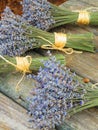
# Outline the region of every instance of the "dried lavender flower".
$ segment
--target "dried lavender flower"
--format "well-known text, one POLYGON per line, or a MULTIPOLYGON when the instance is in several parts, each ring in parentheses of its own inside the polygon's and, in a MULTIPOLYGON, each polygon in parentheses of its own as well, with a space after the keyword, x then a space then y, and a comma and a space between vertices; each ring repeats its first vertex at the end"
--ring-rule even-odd
POLYGON ((23 0, 22 4, 23 8, 23 13, 22 17, 32 25, 39 28, 43 30, 46 30, 50 28, 55 22, 51 13, 51 9, 50 11, 51 8, 50 3, 46 0, 23 0))
POLYGON ((82 88, 83 87, 82 84, 79 83, 76 77, 75 73, 71 73, 69 68, 68 70, 68 68, 61 65, 59 64, 61 63, 57 62, 55 57, 51 57, 48 61, 43 61, 44 67, 39 69, 38 75, 32 75, 32 79, 33 77, 36 81, 36 88, 32 89, 29 99, 30 106, 29 107, 30 113, 32 116, 31 120, 29 120, 33 122, 33 127, 38 129, 45 129, 54 128, 56 124, 57 125, 61 124, 65 119, 68 114, 68 111, 73 108, 77 106, 83 105, 84 102, 83 101, 84 92, 82 88))
POLYGON ((18 56, 22 54, 33 47, 36 43, 35 44, 35 39, 30 39, 25 35, 23 34, 27 31, 26 30, 23 26, 24 22, 28 27, 28 23, 26 22, 25 21, 21 16, 17 15, 16 15, 11 11, 9 7, 6 7, 6 8, 3 13, 2 16, 2 18, 0 22, 0 54, 5 55, 14 56, 18 55, 18 56), (31 44, 32 43, 34 44, 31 44))

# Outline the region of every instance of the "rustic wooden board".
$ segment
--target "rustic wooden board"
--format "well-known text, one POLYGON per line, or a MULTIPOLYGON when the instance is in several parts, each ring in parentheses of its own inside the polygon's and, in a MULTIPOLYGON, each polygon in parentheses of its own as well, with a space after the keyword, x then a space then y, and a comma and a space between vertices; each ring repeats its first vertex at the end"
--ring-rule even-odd
POLYGON ((26 114, 26 110, 14 102, 13 101, 2 94, 0 92, 0 130, 32 130, 28 127, 30 127, 30 124, 28 122, 28 115, 26 114))
POLYGON ((95 111, 95 109, 92 109, 92 112, 89 112, 88 110, 81 112, 83 113, 79 113, 75 114, 71 119, 70 117, 70 121, 77 130, 98 130, 98 111, 96 111, 96 115, 91 113, 95 111))
POLYGON ((69 67, 74 71, 83 77, 88 78, 92 81, 96 82, 94 81, 98 82, 98 62, 97 64, 98 58, 98 54, 94 55, 96 54, 92 54, 84 53, 80 55, 76 55, 76 54, 70 56, 66 56, 67 64, 68 68, 69 67))
POLYGON ((15 88, 19 80, 21 79, 22 75, 23 74, 17 73, 10 73, 8 74, 0 75, 0 91, 6 95, 11 98, 15 101, 20 104, 26 108, 28 107, 27 104, 26 99, 28 96, 30 91, 34 86, 34 80, 32 79, 27 79, 27 77, 25 77, 19 86, 20 86, 19 91, 16 91, 15 88))
POLYGON ((95 0, 91 1, 93 0, 79 0, 82 2, 86 5, 89 4, 91 6, 96 6, 97 8, 98 2, 97 0, 95 0))
POLYGON ((98 3, 98 1, 96 0, 91 1, 93 0, 69 0, 67 1, 60 6, 71 8, 73 9, 74 8, 75 9, 80 8, 78 9, 85 8, 93 6, 92 7, 94 6, 97 7, 98 3))

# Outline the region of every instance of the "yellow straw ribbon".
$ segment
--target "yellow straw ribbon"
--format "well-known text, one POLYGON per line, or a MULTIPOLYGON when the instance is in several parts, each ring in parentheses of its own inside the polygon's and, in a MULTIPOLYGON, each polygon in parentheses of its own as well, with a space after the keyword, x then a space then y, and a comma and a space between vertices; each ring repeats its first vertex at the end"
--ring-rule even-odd
POLYGON ((6 62, 11 65, 15 67, 17 71, 23 72, 23 76, 22 77, 19 81, 16 86, 16 90, 19 90, 19 85, 22 81, 26 73, 31 73, 30 69, 29 69, 32 61, 32 57, 31 56, 21 57, 16 57, 16 64, 14 64, 11 62, 7 60, 7 59, 0 55, 0 59, 1 58, 6 62))
POLYGON ((76 53, 83 53, 80 51, 75 51, 71 48, 63 48, 66 46, 67 40, 67 35, 62 33, 54 33, 55 37, 55 43, 54 44, 49 41, 46 39, 42 37, 38 36, 40 38, 50 43, 50 45, 42 45, 41 48, 45 49, 58 50, 63 52, 67 54, 71 54, 75 52, 76 53))
POLYGON ((88 11, 86 10, 83 10, 79 11, 79 14, 77 22, 79 24, 88 25, 90 22, 90 15, 88 11))
POLYGON ((16 57, 16 64, 17 62, 16 68, 17 70, 25 73, 30 73, 31 71, 29 69, 32 61, 32 57, 31 56, 27 56, 25 57, 16 57))

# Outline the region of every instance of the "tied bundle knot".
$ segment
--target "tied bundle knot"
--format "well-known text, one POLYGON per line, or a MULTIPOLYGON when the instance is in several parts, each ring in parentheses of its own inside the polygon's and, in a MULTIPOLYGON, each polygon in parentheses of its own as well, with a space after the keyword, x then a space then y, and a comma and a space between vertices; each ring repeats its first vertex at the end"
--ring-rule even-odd
POLYGON ((30 68, 29 70, 32 60, 31 56, 27 56, 25 57, 16 57, 16 64, 17 62, 16 69, 18 71, 20 71, 24 73, 31 73, 30 68))
POLYGON ((83 25, 88 25, 90 22, 90 15, 88 11, 86 10, 77 11, 79 12, 79 14, 78 18, 77 23, 83 25))
POLYGON ((19 89, 19 85, 22 81, 26 73, 31 73, 30 68, 30 66, 32 61, 32 57, 31 56, 21 57, 15 57, 16 59, 16 64, 13 63, 8 60, 4 57, 0 55, 0 59, 1 58, 6 62, 11 65, 15 67, 17 71, 23 72, 23 76, 22 77, 19 81, 16 86, 16 90, 18 91, 19 89))
POLYGON ((39 38, 43 39, 43 40, 48 42, 50 45, 42 45, 41 48, 46 49, 54 50, 58 50, 64 52, 66 54, 71 54, 75 52, 76 53, 83 53, 80 51, 75 51, 71 48, 65 48, 67 43, 67 35, 62 33, 54 33, 55 39, 55 43, 54 44, 52 43, 48 40, 42 37, 38 36, 39 38))

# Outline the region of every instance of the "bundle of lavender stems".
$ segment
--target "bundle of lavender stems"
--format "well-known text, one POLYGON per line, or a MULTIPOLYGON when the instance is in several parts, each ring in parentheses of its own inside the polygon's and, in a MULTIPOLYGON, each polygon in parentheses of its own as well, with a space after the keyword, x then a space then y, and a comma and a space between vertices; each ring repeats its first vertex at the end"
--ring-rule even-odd
MULTIPOLYGON (((6 7, 6 8, 3 14, 2 13, 2 18, 0 22, 0 54, 3 55, 15 56, 19 56, 23 54, 27 51, 31 49, 38 48, 42 47, 43 45, 48 46, 52 45, 51 46, 51 47, 55 46, 57 48, 55 49, 60 48, 58 44, 57 46, 55 43, 59 38, 56 39, 54 33, 50 33, 39 29, 33 26, 26 21, 22 16, 16 15, 11 11, 9 7, 6 7)), ((63 38, 61 36, 60 40, 64 39, 63 40, 63 48, 61 48, 61 50, 66 48, 70 48, 78 50, 85 51, 93 52, 95 51, 95 47, 93 39, 94 39, 94 37, 92 33, 80 34, 69 34, 71 33, 64 35, 63 38)))
MULTIPOLYGON (((17 69, 17 59, 15 59, 19 57, 2 56, 0 54, 0 74, 3 73, 11 73, 16 71, 17 69)), ((45 60, 43 61, 48 60, 49 56, 48 55, 46 56, 35 57, 35 58, 32 56, 28 55, 26 56, 22 56, 18 58, 22 58, 20 59, 25 58, 26 58, 29 63, 30 58, 31 60, 30 67, 28 68, 32 74, 33 71, 33 73, 38 71, 41 65, 43 68, 43 65, 41 61, 43 60, 45 60)), ((58 58, 56 59, 62 63, 60 64, 65 64, 65 57, 61 54, 55 54, 55 57, 58 58)), ((24 60, 23 63, 20 64, 24 64, 24 60)))
POLYGON ((83 10, 77 11, 73 11, 66 9, 65 8, 56 6, 50 3, 46 0, 23 0, 21 3, 23 7, 23 13, 22 17, 24 18, 32 25, 43 30, 48 30, 52 28, 66 24, 77 24, 90 25, 88 24, 93 25, 98 25, 98 9, 94 8, 90 8, 83 10))
POLYGON ((74 73, 71 72, 70 69, 60 64, 60 62, 58 62, 54 56, 51 56, 47 61, 43 61, 44 68, 40 67, 40 68, 37 75, 30 75, 29 78, 31 78, 35 79, 36 83, 35 82, 35 87, 31 87, 33 88, 30 93, 30 94, 27 99, 28 99, 29 106, 29 110, 31 126, 34 128, 39 129, 43 129, 47 130, 55 127, 56 126, 62 125, 68 117, 71 116, 76 113, 89 108, 96 106, 98 106, 98 88, 91 84, 90 83, 88 84, 83 83, 81 79, 74 73))

